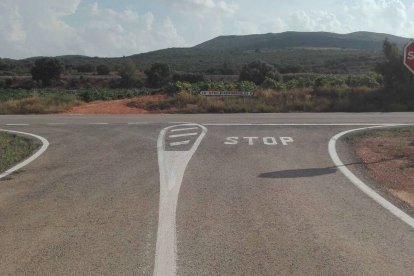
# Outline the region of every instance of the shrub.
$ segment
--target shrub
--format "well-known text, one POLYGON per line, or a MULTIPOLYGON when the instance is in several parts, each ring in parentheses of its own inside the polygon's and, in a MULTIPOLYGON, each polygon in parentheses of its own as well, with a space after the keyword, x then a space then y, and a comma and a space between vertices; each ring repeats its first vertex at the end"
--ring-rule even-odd
POLYGON ((202 74, 181 73, 180 73, 175 73, 172 78, 173 81, 175 82, 179 81, 193 83, 204 82, 205 80, 205 76, 202 74))
POLYGON ((89 64, 89 63, 87 64, 82 64, 77 66, 76 69, 78 72, 83 73, 91 73, 95 72, 95 66, 93 64, 89 64))
POLYGON ((98 65, 96 69, 98 75, 109 75, 110 71, 110 69, 107 65, 101 64, 102 65, 98 65))
POLYGON ((171 79, 171 71, 168 65, 166 64, 160 63, 156 63, 152 65, 150 69, 144 71, 147 77, 148 86, 152 87, 157 87, 157 88, 167 84, 171 79))
POLYGON ((136 74, 135 76, 136 67, 134 63, 130 60, 126 61, 121 67, 119 71, 119 74, 121 78, 119 86, 124 87, 131 87, 135 85, 137 81, 136 74))
POLYGON ((243 67, 239 76, 239 80, 242 81, 249 81, 253 82, 258 85, 262 84, 265 80, 267 76, 268 77, 274 79, 279 79, 280 77, 279 73, 277 72, 273 66, 267 63, 260 61, 255 61, 243 66, 243 67))
POLYGON ((43 86, 48 86, 52 80, 54 80, 59 79, 63 69, 63 66, 58 59, 54 58, 40 58, 35 61, 35 66, 31 69, 32 79, 37 82, 41 81, 43 86))

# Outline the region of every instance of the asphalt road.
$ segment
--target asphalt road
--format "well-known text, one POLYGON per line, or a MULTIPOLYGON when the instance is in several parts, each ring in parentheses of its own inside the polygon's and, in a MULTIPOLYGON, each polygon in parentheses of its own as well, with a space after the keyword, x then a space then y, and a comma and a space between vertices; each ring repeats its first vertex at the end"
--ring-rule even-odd
MULTIPOLYGON (((0 275, 154 275, 189 275, 412 275, 414 270, 414 229, 386 210, 359 190, 335 166, 328 153, 328 144, 331 137, 343 131, 378 124, 414 124, 414 113, 366 114, 151 115, 133 116, 0 116, 0 128, 27 132, 43 136, 51 143, 48 149, 38 160, 0 182, 0 275), (184 126, 183 123, 202 124, 184 126)), ((345 163, 353 163, 347 152, 339 153, 345 163)))

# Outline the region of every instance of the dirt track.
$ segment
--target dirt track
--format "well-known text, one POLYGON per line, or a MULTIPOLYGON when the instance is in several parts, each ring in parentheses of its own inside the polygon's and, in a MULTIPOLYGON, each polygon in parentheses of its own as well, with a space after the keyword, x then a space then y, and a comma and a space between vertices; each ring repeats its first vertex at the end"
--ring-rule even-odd
POLYGON ((66 114, 83 114, 87 115, 90 114, 94 115, 101 114, 139 114, 156 113, 154 112, 150 112, 144 109, 133 107, 127 106, 127 103, 133 100, 140 102, 147 102, 158 101, 166 98, 162 95, 156 95, 154 96, 147 96, 131 99, 127 99, 108 101, 100 101, 89 103, 74 107, 63 113, 66 114))

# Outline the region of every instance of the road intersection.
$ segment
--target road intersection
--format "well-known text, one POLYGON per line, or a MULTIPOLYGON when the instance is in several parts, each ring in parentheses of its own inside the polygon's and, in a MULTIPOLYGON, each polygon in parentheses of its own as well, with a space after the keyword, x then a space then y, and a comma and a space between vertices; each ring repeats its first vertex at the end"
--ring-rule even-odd
MULTIPOLYGON (((340 165, 333 162, 328 149, 332 137, 344 131, 366 127, 414 123, 414 113, 395 113, 391 114, 276 114, 104 116, 0 116, 0 128, 31 133, 45 137, 51 145, 42 156, 19 171, 0 181, 0 231, 1 255, 0 269, 6 274, 69 274, 200 275, 256 275, 371 274, 410 275, 414 269, 414 232, 413 228, 365 194, 344 175, 340 165)), ((352 173, 369 184, 344 143, 337 141, 339 159, 352 173)), ((403 210, 411 218, 410 210, 403 210)))

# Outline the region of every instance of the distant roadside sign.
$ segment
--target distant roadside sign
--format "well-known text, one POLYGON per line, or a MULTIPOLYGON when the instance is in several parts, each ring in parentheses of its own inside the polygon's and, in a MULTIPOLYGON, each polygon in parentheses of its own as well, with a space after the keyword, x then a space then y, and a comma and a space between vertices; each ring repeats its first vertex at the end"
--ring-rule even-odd
POLYGON ((207 96, 240 96, 249 97, 253 96, 253 92, 245 91, 202 91, 201 90, 200 95, 207 96))
POLYGON ((410 43, 406 45, 404 52, 404 63, 407 68, 414 74, 414 40, 410 42, 410 43))

